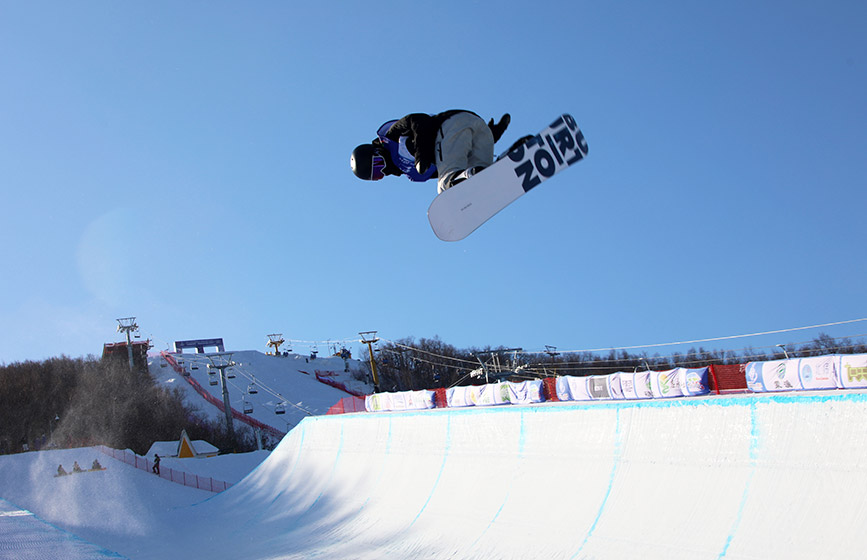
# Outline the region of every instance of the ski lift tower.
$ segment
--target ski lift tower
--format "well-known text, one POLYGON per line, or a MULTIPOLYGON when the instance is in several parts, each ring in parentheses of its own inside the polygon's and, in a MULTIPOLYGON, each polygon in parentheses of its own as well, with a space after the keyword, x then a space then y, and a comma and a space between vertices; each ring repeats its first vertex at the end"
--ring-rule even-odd
POLYGON ((279 346, 283 344, 285 341, 283 338, 282 334, 268 334, 269 341, 266 345, 274 348, 274 355, 279 357, 279 346))
POLYGON ((374 383, 374 387, 377 392, 379 391, 379 381, 374 356, 374 352, 372 346, 375 343, 379 341, 379 340, 376 336, 377 331, 367 331, 359 333, 362 338, 360 342, 368 344, 370 365, 374 383))
POLYGON ((233 353, 219 353, 215 354, 207 355, 210 365, 209 367, 220 371, 224 411, 226 418, 227 430, 234 448, 235 444, 235 435, 226 374, 226 369, 237 365, 231 359, 233 353))
POLYGON ((125 318, 118 318, 117 320, 118 324, 117 331, 122 332, 126 334, 129 365, 131 373, 134 369, 134 366, 131 333, 138 331, 139 328, 135 321, 136 317, 129 317, 125 318))
POLYGON ((545 353, 549 355, 551 359, 552 369, 555 373, 553 374, 556 376, 557 367, 556 364, 556 357, 561 354, 557 351, 557 346, 545 345, 545 353))
POLYGON ((505 369, 501 364, 500 356, 504 353, 514 353, 513 366, 517 361, 517 357, 518 353, 524 350, 521 348, 509 348, 507 349, 501 349, 479 352, 474 355, 479 362, 485 374, 485 382, 489 384, 489 367, 480 357, 485 356, 492 358, 494 372, 494 376, 499 380, 509 377, 513 372, 505 369))

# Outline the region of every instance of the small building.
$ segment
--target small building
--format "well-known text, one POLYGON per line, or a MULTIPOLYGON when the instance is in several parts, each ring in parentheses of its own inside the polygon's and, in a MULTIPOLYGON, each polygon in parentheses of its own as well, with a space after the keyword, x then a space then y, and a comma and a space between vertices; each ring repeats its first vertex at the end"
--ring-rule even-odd
POLYGON ((179 441, 170 441, 154 442, 146 455, 149 458, 156 454, 163 458, 198 458, 213 457, 218 454, 218 449, 213 445, 203 440, 198 440, 194 441, 190 440, 185 430, 182 430, 181 437, 179 441))

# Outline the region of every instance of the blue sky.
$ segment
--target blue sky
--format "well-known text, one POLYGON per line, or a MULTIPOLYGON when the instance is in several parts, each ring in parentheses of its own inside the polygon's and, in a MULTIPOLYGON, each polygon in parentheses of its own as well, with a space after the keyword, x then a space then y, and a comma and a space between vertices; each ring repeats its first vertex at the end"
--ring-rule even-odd
MULTIPOLYGON (((102 343, 118 340, 115 318, 133 316, 159 350, 175 339, 223 337, 232 349, 264 349, 267 333, 303 340, 345 339, 371 329, 386 339, 437 337, 459 347, 487 346, 576 349, 628 346, 759 332, 866 317, 864 283, 867 86, 867 6, 859 2, 539 2, 504 9, 502 2, 309 2, 85 2, 3 3, 0 7, 0 263, 0 363, 51 356, 100 354, 102 343), (589 158, 522 198, 464 241, 444 244, 431 233, 425 214, 437 186, 392 178, 373 184, 359 181, 349 172, 349 154, 385 121, 412 112, 435 112, 453 108, 469 108, 487 119, 511 112, 512 124, 498 147, 540 129, 563 111, 574 115, 590 144, 589 158)), ((733 348, 809 340, 816 332, 802 331, 730 343, 733 348)), ((833 336, 867 333, 867 323, 857 322, 823 330, 833 336)))

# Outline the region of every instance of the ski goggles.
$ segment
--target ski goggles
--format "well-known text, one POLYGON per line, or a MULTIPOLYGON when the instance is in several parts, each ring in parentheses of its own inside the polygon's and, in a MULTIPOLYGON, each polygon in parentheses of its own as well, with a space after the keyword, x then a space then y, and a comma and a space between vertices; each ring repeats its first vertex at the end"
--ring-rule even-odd
POLYGON ((371 180, 380 180, 384 178, 385 161, 384 157, 375 154, 372 158, 371 176, 371 180))

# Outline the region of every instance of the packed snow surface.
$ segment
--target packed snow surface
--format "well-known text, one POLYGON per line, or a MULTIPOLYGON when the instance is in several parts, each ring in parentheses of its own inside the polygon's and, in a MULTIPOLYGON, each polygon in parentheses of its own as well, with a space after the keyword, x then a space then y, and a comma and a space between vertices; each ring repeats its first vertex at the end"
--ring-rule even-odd
MULTIPOLYGON (((357 360, 331 356, 311 359, 310 355, 289 354, 285 356, 268 355, 255 351, 232 351, 230 358, 235 365, 227 369, 227 384, 231 408, 243 413, 245 403, 254 409, 246 415, 285 434, 307 416, 325 414, 329 408, 341 399, 350 396, 347 392, 319 380, 330 381, 357 393, 368 394, 373 392, 373 386, 358 378, 362 367, 357 360), (282 403, 284 414, 278 414, 278 407, 282 403), (255 394, 249 391, 255 387, 255 394)), ((153 356, 148 369, 156 381, 167 388, 177 388, 185 395, 185 399, 196 406, 205 416, 222 422, 225 413, 199 395, 183 375, 176 371, 159 356, 153 356)), ((225 362, 211 354, 186 353, 173 355, 190 378, 215 399, 223 403, 223 387, 216 369, 208 370, 208 364, 225 362)))
MULTIPOLYGON (((867 445, 867 393, 831 391, 824 393, 756 395, 663 400, 573 403, 307 417, 271 453, 232 487, 218 495, 183 487, 113 460, 100 458, 107 470, 54 478, 58 464, 90 465, 96 455, 92 448, 35 452, 0 457, 0 495, 14 511, 29 512, 47 529, 65 532, 67 541, 93 546, 93 559, 112 553, 135 559, 206 558, 685 558, 861 558, 867 545, 867 445)), ((0 535, 7 533, 7 523, 20 521, 24 514, 0 518, 0 535)), ((228 457, 188 460, 219 463, 228 457)))

